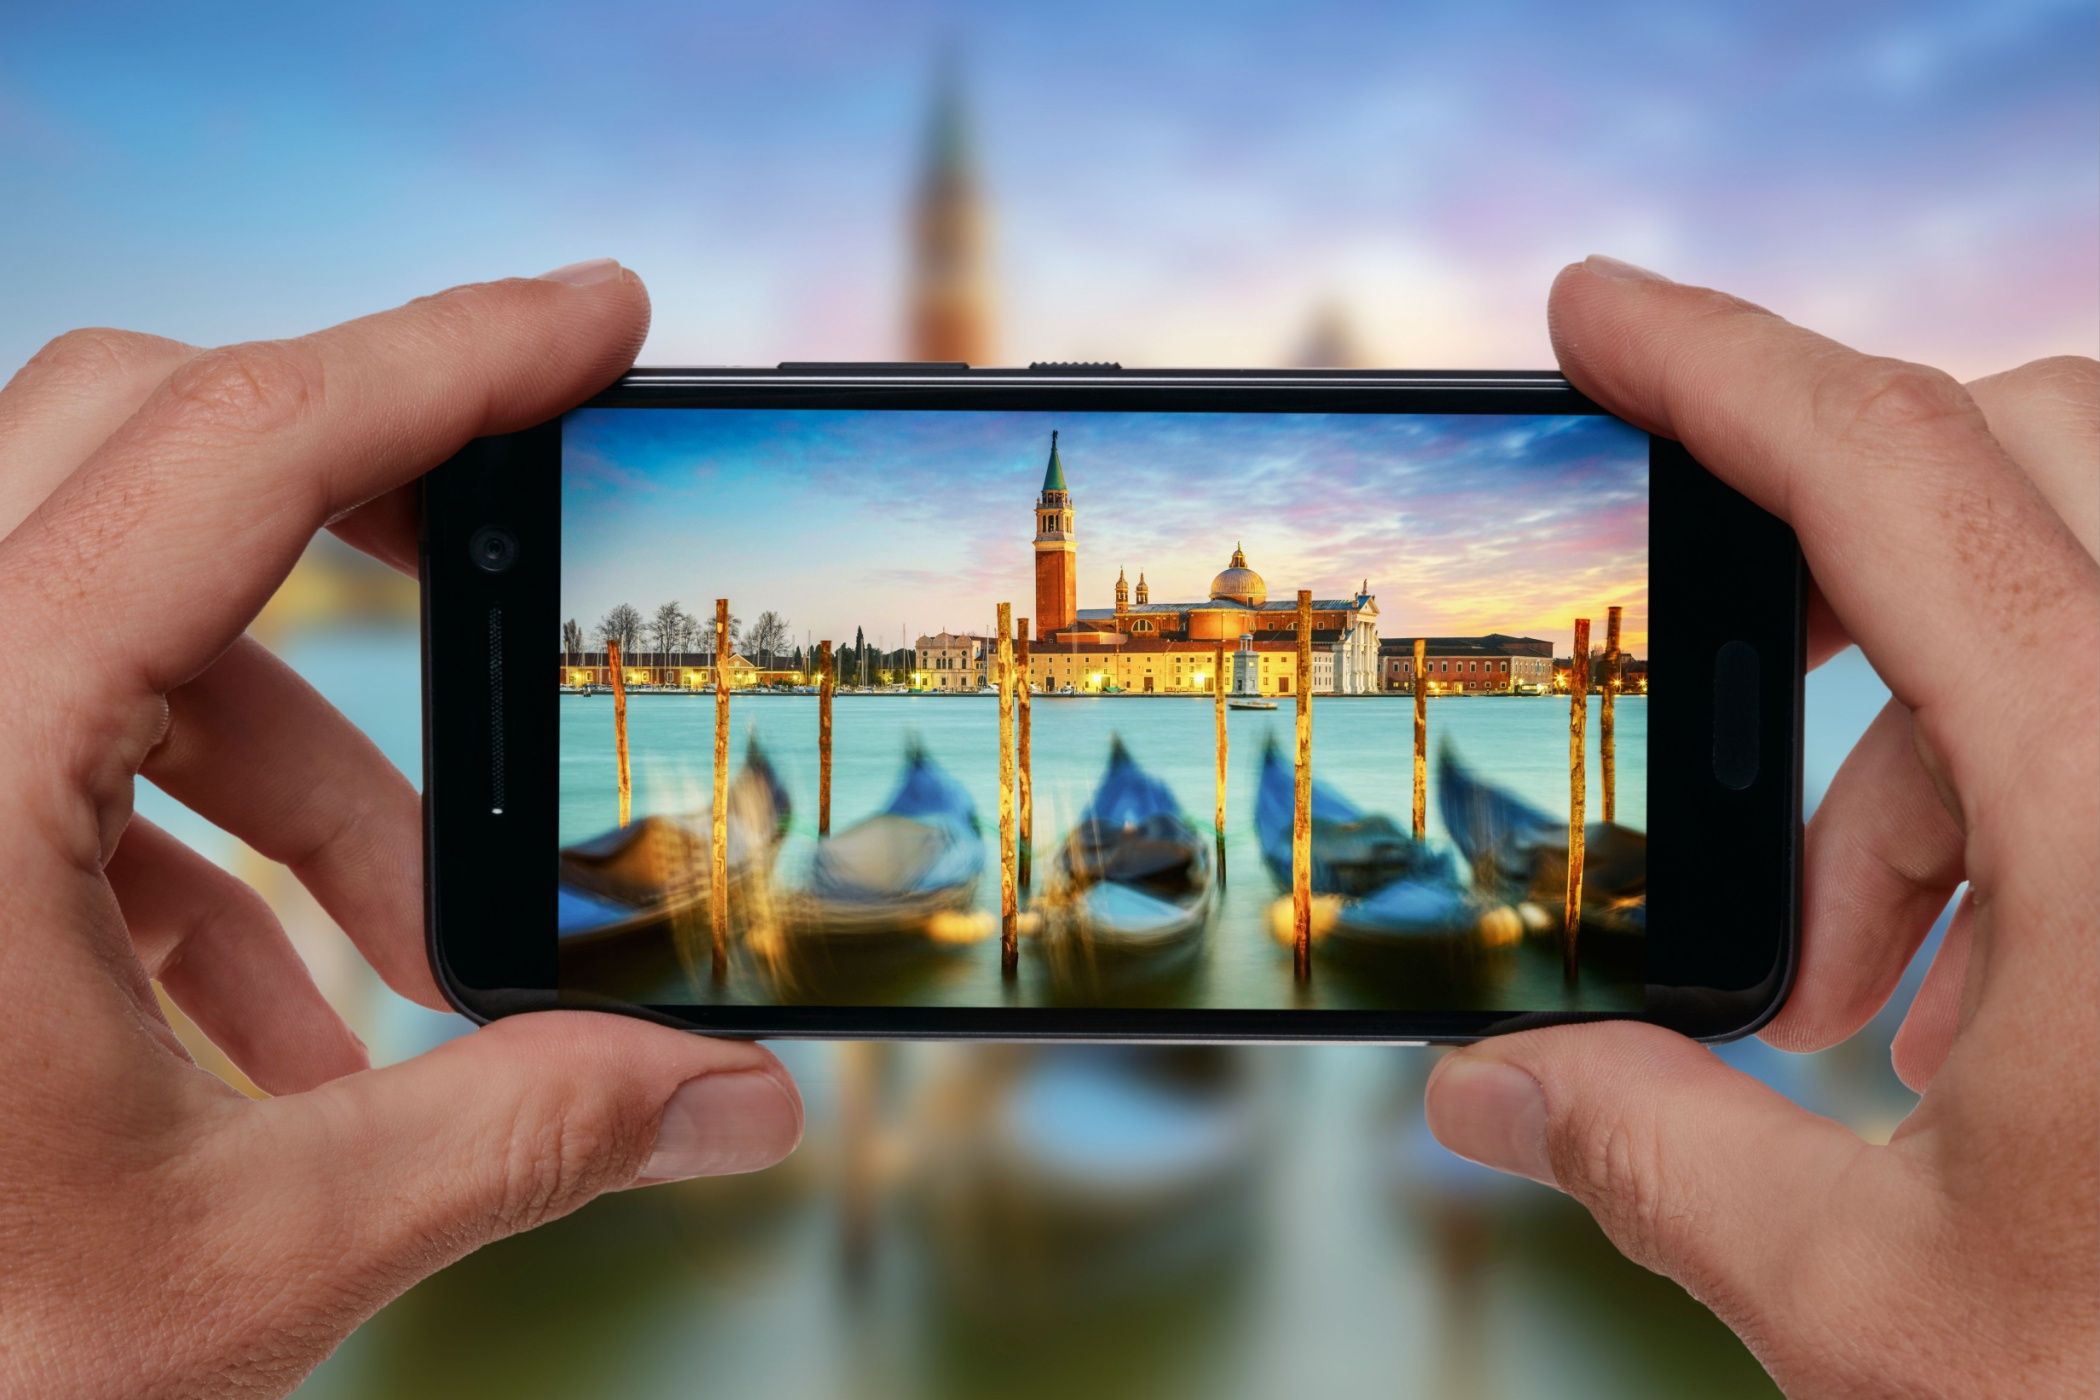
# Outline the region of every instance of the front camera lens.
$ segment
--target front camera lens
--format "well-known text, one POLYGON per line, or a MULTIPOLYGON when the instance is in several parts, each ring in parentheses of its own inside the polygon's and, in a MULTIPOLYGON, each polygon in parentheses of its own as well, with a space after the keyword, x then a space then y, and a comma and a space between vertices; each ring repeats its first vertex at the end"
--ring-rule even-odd
POLYGON ((500 573, 510 568, 518 556, 519 546, 516 537, 501 526, 488 525, 477 530, 470 539, 469 546, 470 555, 477 566, 490 573, 500 573))

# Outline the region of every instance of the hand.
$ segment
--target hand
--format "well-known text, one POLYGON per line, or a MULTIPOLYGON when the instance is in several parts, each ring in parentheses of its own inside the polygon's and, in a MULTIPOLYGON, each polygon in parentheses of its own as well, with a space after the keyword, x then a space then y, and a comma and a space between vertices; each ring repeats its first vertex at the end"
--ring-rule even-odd
POLYGON ((2100 956, 2100 568, 2100 364, 2046 360, 1964 387, 1941 372, 1858 354, 1723 294, 1672 283, 1604 258, 1563 271, 1550 300, 1554 344, 1570 380, 1615 414, 1684 444, 1717 475, 1795 526, 1818 590, 1810 615, 1813 661, 1856 641, 1894 695, 1838 774, 1808 830, 1799 983, 1764 1037, 1786 1050, 1813 1051, 1850 1037, 1879 1009, 1960 881, 1969 888, 1893 1047, 1896 1071, 1923 1099, 1887 1146, 1872 1146, 1727 1067, 1700 1046, 1650 1026, 1604 1024, 1525 1033, 1447 1056, 1428 1085, 1428 1119, 1440 1139, 1464 1156, 1557 1186, 1584 1203, 1628 1256, 1677 1280, 1731 1325, 1789 1393, 1827 1396, 2084 1393, 2100 1370, 2100 1077, 2100 956))
POLYGON ((203 351, 142 335, 84 330, 52 342, 0 394, 0 613, 14 621, 0 657, 0 1107, 0 1394, 272 1394, 287 1390, 364 1318, 415 1281, 487 1242, 641 1181, 757 1169, 791 1151, 802 1123, 794 1087, 769 1053, 616 1017, 566 1012, 511 1018, 380 1071, 320 994, 270 911, 253 892, 130 811, 137 774, 296 874, 396 992, 442 1008, 423 950, 418 796, 367 739, 243 630, 323 525, 408 570, 415 567, 412 480, 473 438, 548 419, 611 381, 631 362, 648 326, 647 294, 633 274, 606 262, 455 290, 299 340, 203 351), (152 979, 274 1099, 249 1101, 191 1063, 157 1007, 152 979))

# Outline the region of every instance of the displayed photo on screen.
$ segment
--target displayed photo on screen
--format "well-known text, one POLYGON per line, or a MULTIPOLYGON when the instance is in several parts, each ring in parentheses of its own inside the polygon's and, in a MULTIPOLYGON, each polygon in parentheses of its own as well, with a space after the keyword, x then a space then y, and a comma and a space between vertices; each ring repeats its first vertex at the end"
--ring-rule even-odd
POLYGON ((576 411, 563 422, 559 792, 559 968, 563 991, 660 1004, 1563 1010, 1639 1009, 1646 899, 1649 439, 1608 416, 618 409, 576 411))

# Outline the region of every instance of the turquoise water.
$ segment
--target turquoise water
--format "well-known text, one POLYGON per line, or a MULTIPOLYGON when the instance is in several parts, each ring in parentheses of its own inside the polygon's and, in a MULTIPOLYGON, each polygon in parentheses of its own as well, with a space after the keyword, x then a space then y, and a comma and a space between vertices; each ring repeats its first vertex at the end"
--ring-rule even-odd
MULTIPOLYGON (((1288 954, 1269 933, 1269 908, 1280 892, 1260 858, 1252 816, 1263 742, 1291 745, 1294 716, 1288 702, 1274 712, 1229 712, 1227 881, 1204 959, 1182 983, 1145 991, 1142 1004, 1235 1008, 1434 1006, 1452 997, 1451 987, 1367 984, 1349 975, 1318 973, 1309 991, 1293 985, 1288 954)), ((1141 763, 1169 785, 1198 829, 1210 829, 1214 792, 1213 707, 1204 697, 1048 698, 1034 705, 1035 853, 1040 867, 1085 806, 1105 766, 1112 736, 1119 735, 1141 763)), ((989 834, 997 813, 997 709, 994 697, 843 696, 835 705, 833 825, 837 831, 880 808, 898 779, 902 753, 913 736, 972 793, 989 834)), ((1449 743, 1475 771, 1551 813, 1566 813, 1567 701, 1545 697, 1435 699, 1428 710, 1432 751, 1429 836, 1447 842, 1434 791, 1436 747, 1449 743)), ((1320 699, 1314 703, 1314 773, 1357 803, 1407 823, 1412 785, 1412 704, 1399 696, 1320 699)), ((637 694, 628 704, 635 814, 705 812, 712 784, 713 696, 637 694)), ((810 696, 739 695, 731 714, 733 766, 755 732, 792 796, 795 816, 776 873, 787 886, 799 884, 814 845, 817 800, 816 699, 810 696)), ((559 840, 572 844, 613 827, 617 815, 610 697, 562 696, 559 840)), ((1579 987, 1566 988, 1555 944, 1532 940, 1493 966, 1464 993, 1468 1005, 1489 1009, 1622 1009, 1638 1005, 1638 988, 1587 968, 1579 987)), ((953 951, 901 988, 867 989, 866 1000, 956 1006, 1038 1004, 1047 992, 1025 958, 1019 987, 1002 984, 996 939, 953 951)), ((1621 696, 1617 709, 1619 821, 1645 829, 1646 698, 1621 696)), ((669 967, 621 977, 620 994, 669 1002, 700 999, 765 1003, 774 995, 741 966, 721 988, 691 988, 669 967)), ((1595 750, 1598 699, 1591 698, 1590 803, 1595 820, 1601 785, 1595 750)), ((979 908, 995 914, 999 885, 994 864, 978 892, 979 908)))

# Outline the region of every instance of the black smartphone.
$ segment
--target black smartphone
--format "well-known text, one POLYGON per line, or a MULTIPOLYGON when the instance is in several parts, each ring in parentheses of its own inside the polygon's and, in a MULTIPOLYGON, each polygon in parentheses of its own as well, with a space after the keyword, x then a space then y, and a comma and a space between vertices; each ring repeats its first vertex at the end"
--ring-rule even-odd
POLYGON ((1118 366, 783 365, 773 369, 638 370, 557 422, 472 444, 422 488, 428 945, 442 987, 474 1018, 559 1006, 620 1010, 722 1035, 1043 1039, 1451 1041, 1554 1022, 1637 1017, 1709 1040, 1749 1033, 1773 1014, 1789 987, 1797 938, 1805 575, 1794 535, 1667 442, 1610 417, 1552 373, 1129 371, 1118 366))

